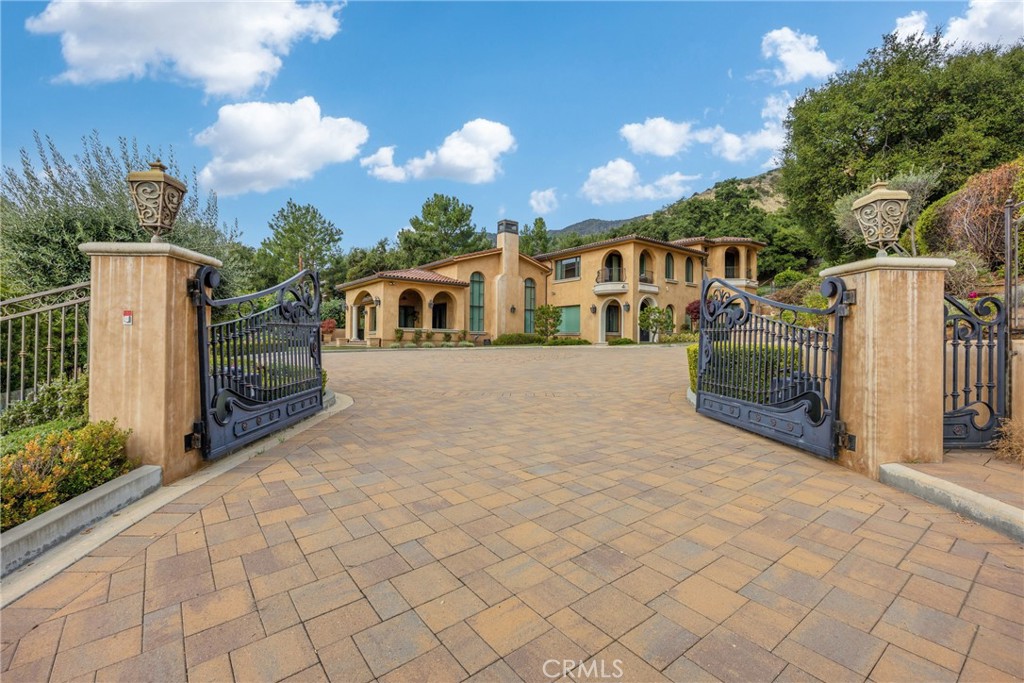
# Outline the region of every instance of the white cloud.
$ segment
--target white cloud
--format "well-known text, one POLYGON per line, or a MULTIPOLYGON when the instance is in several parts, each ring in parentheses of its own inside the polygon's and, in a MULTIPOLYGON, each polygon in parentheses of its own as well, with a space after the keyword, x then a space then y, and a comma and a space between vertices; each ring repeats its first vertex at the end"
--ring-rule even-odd
POLYGON ((685 182, 701 177, 698 175, 687 176, 677 172, 666 175, 649 184, 642 184, 639 173, 633 164, 621 158, 618 158, 590 171, 587 179, 581 189, 582 194, 594 204, 604 204, 632 200, 678 198, 689 189, 685 182))
POLYGON ((304 97, 293 103, 271 103, 253 102, 227 105, 219 108, 217 122, 195 136, 195 142, 212 150, 214 159, 200 171, 199 180, 222 195, 233 195, 252 191, 265 192, 284 185, 291 181, 308 179, 318 170, 329 164, 349 161, 356 157, 369 136, 367 126, 353 119, 322 116, 319 104, 311 97, 304 97))
POLYGON ((504 124, 484 119, 476 119, 466 123, 461 129, 448 135, 440 147, 433 151, 428 151, 421 157, 413 158, 400 167, 394 164, 394 146, 380 148, 374 154, 360 160, 361 166, 368 168, 371 175, 386 181, 401 182, 409 179, 442 178, 475 184, 492 182, 501 171, 500 156, 515 150, 515 140, 509 128, 504 124))
POLYGON ((1024 4, 1018 1, 994 0, 970 0, 964 16, 950 19, 945 34, 945 41, 952 43, 961 43, 1003 45, 1013 44, 1024 38, 1024 4))
POLYGON ((643 124, 633 123, 624 125, 620 130, 622 137, 626 139, 632 152, 639 154, 651 154, 664 157, 672 156, 685 150, 694 142, 711 142, 708 129, 695 129, 691 122, 674 122, 661 117, 646 119, 643 124))
POLYGON ((812 35, 804 34, 786 27, 767 32, 763 37, 761 46, 763 58, 777 58, 781 63, 781 67, 773 70, 776 84, 794 83, 809 77, 821 79, 833 74, 838 69, 838 64, 829 60, 824 50, 818 47, 818 38, 812 35))
POLYGON ((894 31, 902 40, 919 34, 925 33, 927 30, 928 14, 924 11, 914 11, 907 15, 897 18, 894 31))
POLYGON ((533 211, 539 215, 544 215, 552 212, 558 208, 559 204, 556 192, 556 188, 552 187, 544 190, 537 190, 531 191, 529 202, 533 211))
POLYGON ((282 67, 281 56, 287 55, 293 43, 308 38, 315 40, 332 38, 339 30, 339 4, 302 3, 292 0, 277 2, 89 2, 53 0, 43 12, 26 20, 26 29, 35 34, 59 34, 67 68, 58 80, 80 84, 167 75, 200 84, 208 95, 240 96, 267 85, 282 67))

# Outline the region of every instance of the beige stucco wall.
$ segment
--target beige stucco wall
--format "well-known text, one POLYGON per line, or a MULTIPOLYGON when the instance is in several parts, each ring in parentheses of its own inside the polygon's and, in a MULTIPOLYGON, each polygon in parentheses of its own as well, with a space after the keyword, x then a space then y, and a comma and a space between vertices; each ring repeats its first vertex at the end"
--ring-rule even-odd
POLYGON ((637 241, 631 241, 567 254, 551 260, 552 270, 547 279, 548 303, 556 307, 580 305, 580 337, 596 342, 604 341, 602 330, 606 305, 611 301, 617 301, 622 309, 620 336, 639 339, 638 316, 641 302, 646 298, 661 308, 673 307, 676 330, 683 323, 686 305, 699 298, 702 275, 702 264, 699 255, 637 241), (603 268, 607 255, 617 251, 622 257, 626 291, 609 294, 594 294, 598 271, 603 268), (555 261, 580 255, 580 278, 555 281, 555 261), (642 292, 639 277, 640 254, 646 250, 654 263, 647 267, 653 274, 653 283, 645 286, 642 292), (674 256, 674 279, 666 279, 665 262, 668 253, 674 256), (685 282, 685 260, 692 257, 694 263, 692 284, 685 282), (596 313, 591 313, 591 305, 596 306, 596 313), (624 309, 626 303, 631 307, 627 313, 624 309))
POLYGON ((184 438, 199 415, 198 338, 196 311, 187 292, 187 282, 202 264, 221 265, 216 259, 165 244, 111 244, 89 243, 79 247, 91 257, 91 287, 89 363, 90 383, 89 420, 117 420, 119 426, 133 430, 127 444, 128 454, 144 463, 162 466, 165 485, 197 470, 203 461, 197 450, 184 451, 184 438), (132 310, 132 325, 123 324, 122 313, 132 310))
POLYGON ((847 432, 856 437, 856 450, 840 449, 839 463, 849 468, 877 479, 880 465, 892 462, 942 462, 943 382, 943 337, 936 331, 943 329, 943 296, 944 274, 953 262, 942 259, 876 258, 825 270, 821 276, 839 275, 856 294, 856 301, 845 321, 842 352, 842 380, 839 419, 846 423, 847 432))

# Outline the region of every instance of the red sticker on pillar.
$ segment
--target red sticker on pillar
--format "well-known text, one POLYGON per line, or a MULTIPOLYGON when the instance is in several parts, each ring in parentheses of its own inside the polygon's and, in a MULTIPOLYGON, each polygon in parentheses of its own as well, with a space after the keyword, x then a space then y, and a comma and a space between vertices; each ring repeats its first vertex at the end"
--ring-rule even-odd
POLYGON ((123 310, 123 325, 127 326, 131 326, 133 323, 133 310, 123 310))

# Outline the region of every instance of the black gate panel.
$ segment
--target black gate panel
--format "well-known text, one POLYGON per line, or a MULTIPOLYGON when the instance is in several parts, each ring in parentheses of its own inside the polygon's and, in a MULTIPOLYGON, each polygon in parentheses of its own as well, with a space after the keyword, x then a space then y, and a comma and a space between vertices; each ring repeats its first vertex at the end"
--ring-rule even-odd
POLYGON ((969 306, 949 295, 945 295, 944 402, 943 441, 946 448, 986 448, 997 438, 1001 420, 1007 416, 1008 377, 1007 368, 1009 332, 1005 304, 996 297, 986 297, 969 306))
POLYGON ((828 308, 816 309, 784 304, 747 293, 720 279, 705 280, 702 287, 697 398, 697 411, 702 414, 808 451, 825 458, 835 458, 839 439, 844 434, 843 425, 837 418, 840 393, 842 325, 852 299, 841 278, 824 279, 820 292, 833 300, 828 308))
POLYGON ((211 266, 203 266, 190 284, 190 293, 196 306, 199 335, 199 372, 201 416, 191 437, 207 459, 215 459, 313 414, 323 409, 320 326, 320 286, 317 272, 305 270, 279 285, 245 296, 217 300, 209 294, 219 283, 219 273, 211 266))

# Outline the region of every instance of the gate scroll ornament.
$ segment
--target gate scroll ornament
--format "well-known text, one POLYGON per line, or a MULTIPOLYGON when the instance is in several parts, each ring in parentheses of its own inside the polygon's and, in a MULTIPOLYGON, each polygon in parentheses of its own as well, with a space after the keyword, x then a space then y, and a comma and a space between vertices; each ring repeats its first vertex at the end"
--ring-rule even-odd
POLYGON ((833 301, 827 308, 818 309, 786 304, 750 294, 721 279, 706 279, 702 287, 697 397, 697 412, 827 458, 835 458, 839 442, 846 438, 844 425, 837 419, 840 395, 842 326, 854 297, 839 277, 829 277, 821 283, 821 293, 833 301))
POLYGON ((196 307, 199 336, 199 379, 201 414, 190 435, 186 435, 186 449, 200 448, 205 458, 215 459, 317 412, 323 408, 320 332, 320 286, 317 272, 306 270, 275 286, 252 294, 226 299, 214 299, 210 293, 220 283, 220 275, 213 266, 203 266, 189 285, 189 292, 196 307))

